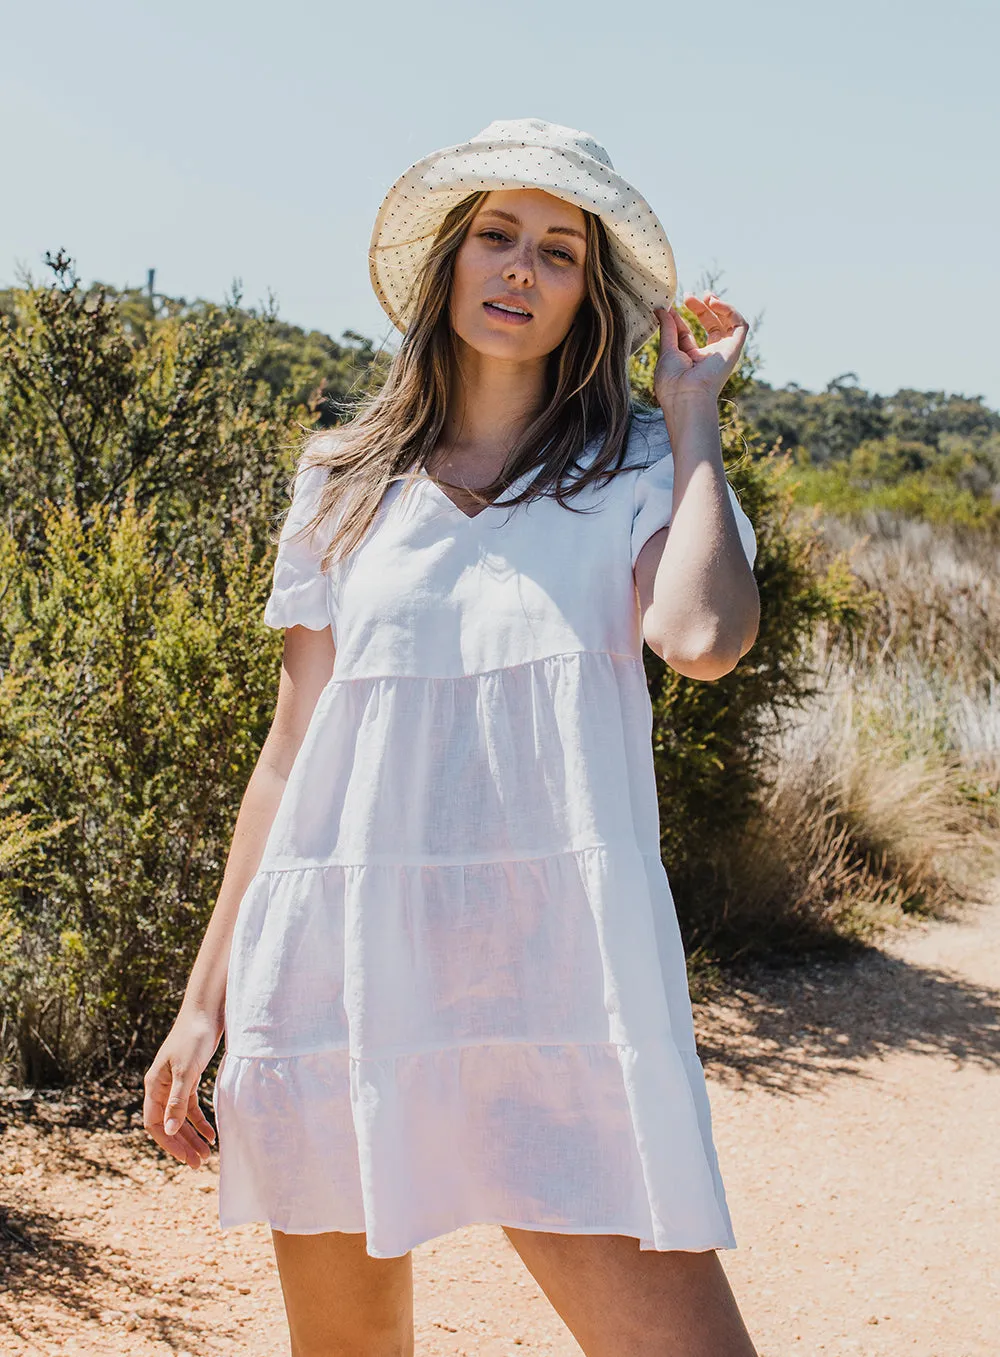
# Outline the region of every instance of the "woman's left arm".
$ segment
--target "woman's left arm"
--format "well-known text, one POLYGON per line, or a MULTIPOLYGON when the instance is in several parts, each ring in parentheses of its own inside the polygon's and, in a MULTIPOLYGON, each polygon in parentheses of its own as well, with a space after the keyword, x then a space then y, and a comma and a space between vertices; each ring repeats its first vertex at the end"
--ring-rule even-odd
POLYGON ((757 585, 739 534, 723 463, 716 399, 738 359, 749 328, 741 316, 708 292, 704 303, 692 295, 685 300, 707 331, 708 345, 700 349, 689 327, 674 309, 657 311, 661 326, 661 350, 653 385, 666 423, 673 456, 673 501, 670 526, 655 532, 639 553, 635 566, 644 637, 651 648, 678 672, 694 679, 713 680, 731 671, 756 640, 760 616, 757 585))

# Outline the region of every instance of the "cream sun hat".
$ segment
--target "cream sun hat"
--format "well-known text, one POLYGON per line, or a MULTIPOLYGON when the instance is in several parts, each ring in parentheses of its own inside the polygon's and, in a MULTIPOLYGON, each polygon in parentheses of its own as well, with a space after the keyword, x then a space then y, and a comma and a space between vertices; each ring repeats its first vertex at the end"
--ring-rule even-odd
POLYGON ((378 300, 398 330, 405 333, 412 316, 406 311, 406 296, 448 211, 473 191, 538 187, 599 216, 608 230, 612 251, 623 276, 640 300, 627 306, 628 352, 633 354, 659 327, 652 308, 673 304, 677 283, 673 252, 662 225, 644 197, 615 170, 606 149, 587 133, 535 118, 494 121, 468 141, 432 152, 410 166, 392 185, 379 207, 369 247, 370 275, 378 300))

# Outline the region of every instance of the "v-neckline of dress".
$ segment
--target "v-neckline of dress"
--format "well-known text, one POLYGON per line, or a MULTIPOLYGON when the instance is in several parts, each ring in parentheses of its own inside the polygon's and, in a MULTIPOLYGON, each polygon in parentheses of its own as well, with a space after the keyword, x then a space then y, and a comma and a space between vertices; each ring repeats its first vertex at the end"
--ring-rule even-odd
MULTIPOLYGON (((500 497, 484 506, 472 514, 467 513, 447 492, 441 483, 422 466, 419 470, 419 478, 427 482, 445 506, 462 519, 471 524, 493 510, 508 509, 512 507, 508 501, 500 502, 500 497)), ((538 469, 533 467, 511 482, 500 495, 506 495, 513 491, 519 491, 524 483, 538 469)))

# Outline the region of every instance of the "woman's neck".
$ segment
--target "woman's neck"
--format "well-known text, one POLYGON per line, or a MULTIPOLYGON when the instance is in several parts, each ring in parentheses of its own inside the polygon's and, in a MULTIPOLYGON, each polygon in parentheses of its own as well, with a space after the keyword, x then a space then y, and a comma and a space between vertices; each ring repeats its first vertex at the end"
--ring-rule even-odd
POLYGON ((515 363, 488 357, 462 344, 464 351, 460 360, 458 378, 454 383, 442 433, 435 451, 433 473, 443 479, 456 478, 456 483, 477 486, 487 484, 502 471, 523 432, 537 416, 545 401, 546 361, 544 357, 532 363, 515 363))

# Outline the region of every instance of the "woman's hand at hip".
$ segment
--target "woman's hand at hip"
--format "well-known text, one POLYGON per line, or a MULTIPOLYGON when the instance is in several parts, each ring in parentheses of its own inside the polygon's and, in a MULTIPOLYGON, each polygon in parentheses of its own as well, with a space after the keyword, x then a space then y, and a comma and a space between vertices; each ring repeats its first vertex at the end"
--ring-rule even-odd
POLYGON ((186 1010, 183 1006, 144 1077, 143 1125, 155 1142, 174 1157, 194 1168, 200 1168, 210 1156, 210 1146, 216 1139, 215 1131, 202 1110, 198 1098, 198 1086, 203 1072, 217 1049, 222 1036, 223 1025, 207 1013, 186 1010))

